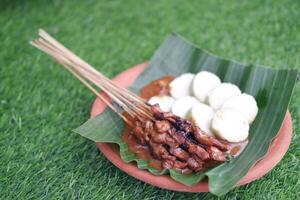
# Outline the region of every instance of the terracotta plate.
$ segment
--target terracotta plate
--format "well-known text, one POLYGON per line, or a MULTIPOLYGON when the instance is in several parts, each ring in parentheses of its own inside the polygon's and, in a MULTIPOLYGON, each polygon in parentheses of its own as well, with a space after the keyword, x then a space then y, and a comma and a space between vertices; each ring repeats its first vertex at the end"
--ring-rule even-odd
MULTIPOLYGON (((138 169, 135 163, 126 163, 122 161, 119 154, 119 150, 117 145, 105 143, 97 143, 97 146, 100 150, 106 157, 109 160, 116 166, 123 171, 132 176, 142 181, 161 188, 177 191, 188 192, 208 192, 208 181, 203 181, 193 186, 189 187, 177 182, 172 179, 167 175, 160 176, 156 176, 152 174, 145 170, 138 169)), ((291 116, 289 112, 287 112, 281 128, 277 136, 273 141, 271 145, 267 154, 259 161, 252 167, 245 177, 238 182, 238 186, 246 184, 251 182, 263 176, 271 170, 282 158, 288 149, 289 145, 291 141, 292 133, 292 125, 291 116)), ((131 85, 140 73, 144 70, 148 63, 144 63, 133 67, 125 71, 114 78, 115 82, 124 87, 127 87, 131 85)), ((98 97, 93 104, 91 112, 91 118, 101 113, 105 108, 106 106, 98 97)))

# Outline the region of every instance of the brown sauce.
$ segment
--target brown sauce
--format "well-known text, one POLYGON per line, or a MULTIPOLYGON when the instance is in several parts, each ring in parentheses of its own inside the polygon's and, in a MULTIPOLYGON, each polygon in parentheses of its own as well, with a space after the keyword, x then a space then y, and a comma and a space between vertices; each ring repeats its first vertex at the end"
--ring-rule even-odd
MULTIPOLYGON (((128 145, 130 151, 136 154, 142 159, 148 161, 150 166, 156 169, 161 170, 162 170, 161 160, 156 159, 152 156, 148 146, 143 145, 139 144, 137 139, 136 139, 134 135, 130 134, 130 128, 126 126, 124 130, 123 137, 124 142, 128 145)), ((147 100, 154 96, 161 95, 169 95, 169 83, 176 77, 172 76, 165 76, 161 78, 154 81, 143 87, 140 91, 140 96, 145 99, 147 100)), ((228 153, 229 153, 234 157, 238 156, 244 149, 248 143, 248 139, 244 141, 239 143, 231 143, 224 141, 223 142, 228 144, 229 148, 228 153)))
POLYGON ((229 149, 228 153, 234 157, 236 157, 244 150, 248 143, 248 139, 242 142, 237 143, 233 143, 225 142, 229 145, 229 149))
POLYGON ((172 76, 165 76, 161 78, 151 82, 147 85, 143 87, 140 91, 140 96, 145 99, 147 100, 154 96, 163 95, 168 95, 169 93, 169 83, 176 77, 172 76))

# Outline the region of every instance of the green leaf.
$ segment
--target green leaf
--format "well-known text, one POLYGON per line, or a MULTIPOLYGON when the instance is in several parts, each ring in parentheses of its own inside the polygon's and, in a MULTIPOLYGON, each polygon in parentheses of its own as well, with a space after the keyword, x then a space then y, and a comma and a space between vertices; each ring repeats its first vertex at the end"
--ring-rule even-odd
POLYGON ((171 178, 188 186, 191 186, 197 183, 203 179, 204 177, 205 179, 205 173, 201 172, 192 174, 182 174, 174 170, 169 170, 169 175, 170 173, 171 178))
POLYGON ((183 175, 171 170, 158 171, 148 166, 148 162, 140 159, 134 154, 128 151, 128 147, 122 140, 122 135, 123 123, 119 117, 110 110, 106 109, 104 113, 91 120, 89 120, 74 131, 96 142, 106 142, 115 143, 120 146, 120 154, 122 159, 127 162, 135 161, 139 168, 148 170, 152 173, 157 175, 167 173, 175 180, 186 185, 192 185, 200 181, 207 175, 209 182, 209 189, 211 193, 218 195, 223 195, 233 188, 240 179, 245 176, 248 171, 254 163, 265 155, 272 140, 278 132, 285 116, 295 83, 298 71, 293 69, 283 69, 277 70, 270 68, 251 64, 247 65, 215 56, 201 49, 186 41, 176 34, 172 34, 167 39, 159 48, 151 59, 149 67, 139 76, 132 87, 132 90, 136 92, 143 86, 156 79, 168 74, 177 76, 185 72, 189 72, 196 73, 203 70, 209 71, 219 76, 223 82, 229 82, 238 85, 242 91, 251 94, 256 98, 259 108, 258 116, 252 125, 250 130, 249 143, 241 155, 229 162, 221 165, 205 172, 189 175, 183 175))

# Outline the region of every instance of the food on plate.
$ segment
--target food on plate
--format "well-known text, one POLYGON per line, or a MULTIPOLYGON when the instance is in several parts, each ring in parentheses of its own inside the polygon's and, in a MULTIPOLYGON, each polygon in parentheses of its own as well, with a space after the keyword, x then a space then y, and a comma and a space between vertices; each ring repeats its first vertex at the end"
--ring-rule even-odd
POLYGON ((171 82, 169 84, 170 91, 169 91, 171 96, 177 99, 183 97, 191 95, 192 90, 191 88, 192 82, 194 78, 195 75, 191 73, 185 73, 180 76, 176 78, 171 82))
POLYGON ((223 108, 230 108, 234 109, 242 114, 247 119, 249 124, 251 124, 254 120, 258 112, 258 107, 256 101, 253 96, 243 93, 244 94, 237 95, 230 98, 226 101, 222 107, 223 108))
POLYGON ((230 98, 237 95, 241 94, 241 92, 239 88, 237 86, 230 83, 223 83, 219 85, 215 88, 215 89, 211 91, 208 97, 208 104, 215 110, 216 110, 220 109, 225 102, 230 98))
POLYGON ((214 74, 210 72, 205 71, 201 71, 194 77, 192 86, 192 90, 195 97, 199 99, 199 101, 204 102, 202 103, 206 102, 207 98, 209 93, 219 85, 221 84, 221 81, 219 77, 214 74))
MULTIPOLYGON (((171 113, 161 111, 158 105, 152 106, 152 110, 155 120, 133 118, 132 120, 134 124, 132 129, 130 130, 130 134, 134 135, 140 146, 142 146, 147 149, 156 161, 160 163, 163 169, 174 169, 182 173, 198 172, 208 168, 210 168, 220 163, 227 161, 230 157, 229 149, 227 144, 207 135, 203 134, 201 130, 190 122, 171 113)), ((128 141, 128 136, 124 137, 128 145, 133 143, 128 141)), ((141 151, 137 154, 141 155, 141 151)), ((150 154, 142 154, 146 156, 150 154)), ((149 163, 156 163, 152 161, 149 163)))
POLYGON ((183 118, 186 118, 189 111, 192 107, 200 103, 195 97, 190 96, 186 96, 174 101, 174 102, 171 109, 171 112, 176 115, 183 118))
MULTIPOLYGON (((202 104, 196 96, 190 96, 189 92, 183 92, 176 97, 183 96, 176 99, 171 95, 171 89, 170 85, 175 82, 176 84, 183 84, 182 77, 178 78, 166 76, 152 82, 141 89, 140 96, 148 101, 152 108, 155 120, 139 119, 132 119, 134 128, 126 129, 123 139, 129 146, 130 150, 149 162, 152 167, 159 169, 174 169, 185 174, 196 172, 210 168, 228 160, 233 156, 238 156, 243 150, 248 142, 249 126, 248 120, 242 113, 243 109, 234 108, 234 102, 247 101, 248 97, 242 97, 235 99, 229 97, 237 97, 241 96, 240 90, 232 84, 215 81, 215 87, 207 93, 205 99, 211 97, 214 107, 206 102, 202 104), (215 102, 217 97, 219 97, 219 102, 215 102), (233 103, 230 103, 230 99, 234 99, 233 103)), ((201 72, 193 77, 196 79, 199 74, 205 75, 212 77, 210 72, 201 72)), ((190 87, 184 86, 188 91, 190 87)), ((180 89, 179 85, 175 86, 180 89)), ((194 85, 196 80, 193 80, 194 85)), ((201 91, 201 85, 199 85, 201 91)))
POLYGON ((173 97, 165 95, 161 95, 163 96, 154 96, 149 99, 148 103, 151 105, 153 105, 158 104, 160 108, 163 112, 170 112, 173 104, 175 100, 173 97))
POLYGON ((212 108, 205 104, 201 103, 199 103, 191 108, 189 114, 188 118, 191 122, 197 126, 206 134, 210 136, 214 136, 214 134, 211 128, 211 121, 215 114, 215 112, 212 108))
MULTIPOLYGON (((248 138, 249 126, 254 120, 258 112, 258 109, 256 101, 251 95, 244 93, 242 94, 240 89, 236 85, 229 83, 221 83, 219 77, 207 71, 202 71, 195 75, 189 73, 182 75, 177 78, 169 76, 164 77, 153 82, 143 88, 141 94, 147 99, 149 104, 154 105, 157 103, 162 111, 169 112, 190 121, 202 131, 206 135, 220 139, 230 143, 235 142, 243 142, 248 138), (172 88, 170 85, 177 85, 172 89, 179 88, 186 88, 186 92, 181 91, 180 95, 176 96, 183 96, 174 100, 167 96, 171 94, 172 88), (156 93, 151 92, 153 96, 145 95, 145 89, 152 91, 156 91, 156 93), (161 91, 154 85, 158 82, 165 87, 160 87, 161 91), (183 81, 186 77, 190 77, 188 83, 183 81), (189 95, 191 86, 193 91, 192 96, 189 95), (243 123, 247 120, 248 126, 243 123), (192 78, 192 85, 188 86, 191 81, 192 78), (153 85, 153 88, 148 87, 153 85)), ((179 94, 179 89, 174 92, 179 94)))

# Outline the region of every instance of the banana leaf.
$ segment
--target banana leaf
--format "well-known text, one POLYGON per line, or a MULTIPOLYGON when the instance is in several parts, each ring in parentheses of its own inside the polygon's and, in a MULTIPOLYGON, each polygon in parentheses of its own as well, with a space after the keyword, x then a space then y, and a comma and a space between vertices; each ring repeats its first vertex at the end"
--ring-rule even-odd
POLYGON ((254 96, 258 103, 259 111, 255 121, 251 126, 249 136, 249 143, 244 151, 236 158, 232 160, 207 171, 190 175, 183 175, 171 170, 158 171, 150 167, 147 161, 142 160, 136 155, 130 152, 127 146, 121 139, 123 124, 122 120, 110 110, 106 109, 104 113, 88 121, 74 131, 95 142, 102 142, 115 143, 119 145, 121 158, 126 162, 136 161, 138 167, 142 169, 148 170, 152 173, 158 175, 168 173, 173 179, 186 185, 192 185, 197 183, 207 176, 208 178, 210 192, 217 195, 223 195, 233 188, 240 179, 244 177, 253 164, 265 155, 272 140, 278 132, 284 119, 297 77, 298 70, 292 69, 280 69, 276 70, 271 68, 252 64, 243 64, 230 60, 221 58, 201 49, 190 43, 177 34, 173 33, 165 40, 152 57, 149 66, 137 79, 131 89, 135 92, 138 92, 140 88, 152 81, 168 74, 177 76, 186 72, 196 73, 203 70, 209 71, 220 77, 223 82, 229 82, 238 85, 242 91, 254 96))

